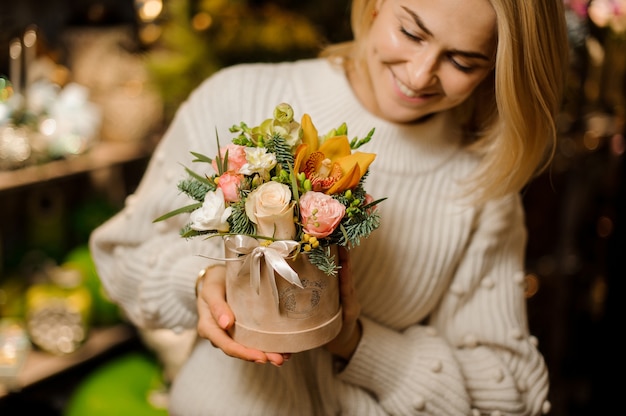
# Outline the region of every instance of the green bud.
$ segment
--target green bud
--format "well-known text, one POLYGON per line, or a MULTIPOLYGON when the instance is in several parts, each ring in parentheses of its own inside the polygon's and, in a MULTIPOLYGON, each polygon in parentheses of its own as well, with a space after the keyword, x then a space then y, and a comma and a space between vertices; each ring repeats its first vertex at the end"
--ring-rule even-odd
POLYGON ((346 123, 345 122, 341 124, 337 130, 336 134, 339 135, 347 135, 348 133, 348 128, 346 123))
POLYGON ((285 103, 280 103, 274 110, 273 115, 276 120, 281 123, 290 123, 293 119, 294 113, 292 108, 289 104, 285 103))
POLYGON ((352 193, 351 189, 349 189, 345 191, 344 196, 348 199, 352 198, 352 193))
POLYGON ((306 179, 303 183, 303 187, 305 191, 311 191, 312 189, 312 185, 310 179, 306 179))

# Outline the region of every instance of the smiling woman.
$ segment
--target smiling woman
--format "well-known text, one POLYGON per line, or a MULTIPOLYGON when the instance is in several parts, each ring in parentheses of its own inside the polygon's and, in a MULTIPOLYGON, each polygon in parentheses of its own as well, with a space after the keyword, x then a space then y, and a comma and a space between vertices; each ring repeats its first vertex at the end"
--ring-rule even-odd
POLYGON ((487 1, 447 1, 435 3, 424 1, 429 7, 420 6, 419 2, 383 1, 371 26, 369 37, 370 41, 365 52, 366 66, 360 67, 349 73, 356 93, 372 113, 396 122, 409 122, 437 112, 452 108, 464 101, 489 74, 493 68, 493 60, 496 45, 495 12, 487 1), (393 26, 398 27, 394 32, 388 28, 393 26), (467 15, 472 15, 473 19, 466 19, 467 15))
MULTIPOLYGON (((197 88, 179 110, 154 155, 142 183, 125 208, 91 235, 92 253, 107 292, 139 327, 196 328, 200 339, 172 385, 170 415, 274 414, 445 415, 493 414, 536 415, 550 411, 548 369, 529 330, 524 297, 526 230, 520 191, 550 160, 555 140, 555 121, 568 60, 562 0, 353 0, 351 22, 355 39, 327 47, 320 58, 270 64, 243 64, 220 70, 197 88), (389 199, 377 209, 381 227, 357 246, 338 253, 342 329, 323 346, 296 353, 259 350, 242 345, 230 335, 239 322, 228 297, 221 239, 181 239, 177 231, 190 219, 177 217, 153 224, 152 219, 189 202, 176 188, 179 165, 192 163, 191 151, 212 155, 220 154, 215 142, 206 138, 217 129, 221 136, 241 120, 260 123, 280 101, 290 103, 296 113, 309 114, 322 132, 347 123, 351 137, 364 137, 374 127, 376 139, 363 144, 362 152, 376 155, 375 163, 337 153, 344 143, 305 129, 294 165, 281 176, 248 171, 256 153, 251 149, 235 175, 250 174, 252 184, 266 181, 296 183, 296 175, 318 175, 320 190, 331 181, 342 189, 331 197, 340 202, 358 191, 367 169, 368 193, 389 199), (329 168, 344 161, 359 170, 356 176, 329 168), (194 296, 197 272, 208 267, 198 291, 194 296)), ((294 213, 296 231, 319 232, 305 203, 302 212, 294 213)), ((258 215, 245 211, 242 221, 258 215)), ((263 228, 254 223, 251 235, 263 228)), ((245 186, 238 187, 240 195, 247 195, 245 186)), ((238 223, 225 221, 231 231, 238 223)), ((197 177, 214 175, 203 171, 197 177)))

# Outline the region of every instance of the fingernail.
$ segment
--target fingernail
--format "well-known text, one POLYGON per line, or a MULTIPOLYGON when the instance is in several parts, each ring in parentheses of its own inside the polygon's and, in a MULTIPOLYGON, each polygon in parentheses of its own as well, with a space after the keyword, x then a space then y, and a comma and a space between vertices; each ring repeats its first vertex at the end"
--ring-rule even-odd
POLYGON ((223 315, 219 317, 218 324, 222 329, 226 329, 228 326, 230 322, 230 320, 227 315, 223 315))
POLYGON ((256 360, 255 363, 258 364, 265 364, 265 361, 258 359, 260 360, 256 360))

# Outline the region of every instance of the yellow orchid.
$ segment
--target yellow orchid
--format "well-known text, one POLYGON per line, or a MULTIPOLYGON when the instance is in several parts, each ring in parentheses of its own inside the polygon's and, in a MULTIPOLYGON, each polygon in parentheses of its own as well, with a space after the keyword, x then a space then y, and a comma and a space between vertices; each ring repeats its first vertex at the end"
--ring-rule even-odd
POLYGON ((359 182, 375 158, 376 154, 361 152, 352 152, 347 135, 339 135, 326 138, 320 146, 318 132, 308 114, 304 114, 301 121, 302 134, 302 144, 297 148, 294 164, 296 173, 303 172, 311 182, 313 190, 330 194, 336 194, 355 187, 359 182))

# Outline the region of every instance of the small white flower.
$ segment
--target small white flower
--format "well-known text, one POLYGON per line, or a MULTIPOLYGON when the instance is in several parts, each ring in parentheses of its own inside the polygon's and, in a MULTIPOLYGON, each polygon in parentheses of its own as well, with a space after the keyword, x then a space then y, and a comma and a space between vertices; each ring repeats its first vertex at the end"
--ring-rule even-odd
POLYGON ((268 153, 266 148, 252 147, 246 147, 245 151, 247 163, 240 168, 239 173, 246 175, 258 174, 265 180, 269 180, 269 172, 276 166, 277 162, 275 154, 271 153, 268 153))
POLYGON ((226 232, 230 229, 227 220, 232 211, 232 207, 226 207, 223 191, 219 188, 212 192, 207 192, 202 207, 190 213, 191 228, 197 231, 211 231, 215 230, 219 232, 226 232))

